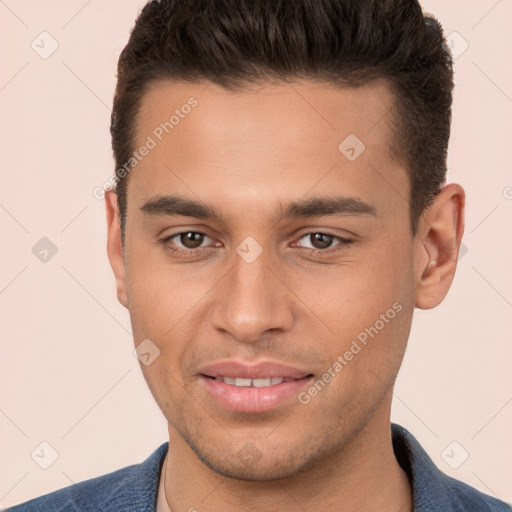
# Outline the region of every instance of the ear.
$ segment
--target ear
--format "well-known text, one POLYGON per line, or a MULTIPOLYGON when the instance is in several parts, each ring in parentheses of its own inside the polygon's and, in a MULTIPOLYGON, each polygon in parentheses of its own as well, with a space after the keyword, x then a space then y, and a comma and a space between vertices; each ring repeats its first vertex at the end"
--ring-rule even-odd
POLYGON ((415 306, 421 309, 431 309, 440 304, 447 294, 453 280, 457 266, 459 250, 464 228, 465 192, 459 184, 449 184, 444 187, 421 217, 416 238, 416 281, 415 306))
POLYGON ((117 295, 119 301, 123 306, 128 307, 127 293, 126 289, 125 272, 124 258, 122 246, 120 224, 119 213, 117 201, 117 194, 113 191, 105 191, 105 201, 107 221, 108 236, 107 243, 107 249, 109 261, 114 273, 116 281, 117 295))

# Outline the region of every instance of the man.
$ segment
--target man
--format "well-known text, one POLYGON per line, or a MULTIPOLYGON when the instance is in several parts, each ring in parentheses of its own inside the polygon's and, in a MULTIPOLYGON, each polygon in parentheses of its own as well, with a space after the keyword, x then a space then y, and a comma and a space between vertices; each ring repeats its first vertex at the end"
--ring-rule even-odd
POLYGON ((128 309, 144 376, 168 423, 169 439, 144 462, 55 492, 10 509, 14 511, 288 511, 511 511, 509 506, 441 473, 408 430, 389 423, 393 388, 406 347, 414 308, 430 309, 441 303, 453 280, 464 223, 464 191, 458 184, 445 184, 453 83, 452 63, 439 24, 411 0, 194 0, 166 0, 150 2, 143 10, 120 58, 111 129, 117 171, 105 193, 108 228, 108 256, 116 278, 118 300, 128 309))

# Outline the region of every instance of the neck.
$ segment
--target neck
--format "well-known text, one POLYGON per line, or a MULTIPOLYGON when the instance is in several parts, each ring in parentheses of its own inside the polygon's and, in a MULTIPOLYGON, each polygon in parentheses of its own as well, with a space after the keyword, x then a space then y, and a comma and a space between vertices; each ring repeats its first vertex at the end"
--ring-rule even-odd
POLYGON ((340 450, 309 469, 287 479, 268 481, 241 481, 222 476, 209 469, 195 454, 179 435, 169 426, 170 449, 167 455, 164 475, 167 501, 172 511, 185 510, 205 512, 221 510, 225 512, 261 512, 278 509, 282 512, 295 511, 299 508, 311 512, 324 511, 329 509, 346 512, 385 511, 412 512, 412 498, 410 486, 407 476, 395 458, 392 445, 388 412, 382 419, 376 415, 340 450))

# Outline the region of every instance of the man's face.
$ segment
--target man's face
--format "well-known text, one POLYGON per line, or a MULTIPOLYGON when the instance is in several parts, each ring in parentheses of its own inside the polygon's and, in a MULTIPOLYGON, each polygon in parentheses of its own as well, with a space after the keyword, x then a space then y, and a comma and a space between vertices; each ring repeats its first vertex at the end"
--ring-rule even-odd
POLYGON ((121 299, 129 309, 136 345, 149 338, 161 352, 149 366, 141 366, 153 395, 168 420, 171 437, 177 433, 208 466, 219 473, 237 478, 265 480, 291 476, 339 452, 366 425, 388 425, 392 386, 406 347, 414 303, 414 243, 409 226, 409 181, 406 169, 390 156, 392 96, 383 81, 348 90, 306 81, 232 93, 214 84, 186 84, 164 81, 154 84, 143 98, 134 147, 139 148, 152 139, 155 144, 132 172, 128 186, 125 262, 126 294, 121 299), (208 205, 208 212, 184 210, 184 202, 155 203, 155 199, 171 196, 208 205), (167 134, 160 126, 179 109, 179 120, 167 134), (325 201, 342 198, 333 208, 318 208, 325 201), (181 108, 191 96, 198 102, 193 108, 181 108))

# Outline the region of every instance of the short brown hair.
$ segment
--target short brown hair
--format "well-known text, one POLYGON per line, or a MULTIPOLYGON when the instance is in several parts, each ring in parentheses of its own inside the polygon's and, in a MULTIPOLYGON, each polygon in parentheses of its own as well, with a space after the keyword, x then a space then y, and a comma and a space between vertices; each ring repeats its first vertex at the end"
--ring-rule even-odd
MULTIPOLYGON (((142 98, 150 82, 164 78, 189 82, 208 80, 232 90, 252 84, 298 78, 324 81, 353 88, 376 78, 386 78, 394 94, 396 110, 393 114, 393 153, 408 166, 411 181, 410 214, 412 233, 416 233, 418 218, 440 190, 446 176, 446 157, 450 133, 453 78, 452 58, 446 48, 442 27, 436 19, 423 13, 417 0, 152 0, 142 10, 118 61, 118 78, 111 121, 111 133, 116 169, 120 169, 132 157, 138 114, 142 98)), ((126 220, 126 191, 129 176, 125 172, 116 187, 123 243, 126 220)))

